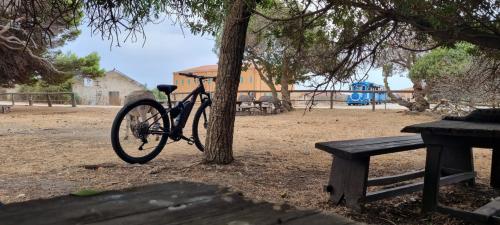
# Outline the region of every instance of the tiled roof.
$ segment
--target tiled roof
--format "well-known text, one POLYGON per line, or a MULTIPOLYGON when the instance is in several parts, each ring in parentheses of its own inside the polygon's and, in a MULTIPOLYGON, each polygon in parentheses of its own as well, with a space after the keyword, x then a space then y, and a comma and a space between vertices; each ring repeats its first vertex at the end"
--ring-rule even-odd
POLYGON ((181 72, 194 72, 192 73, 199 72, 214 72, 218 70, 218 65, 214 64, 216 65, 206 65, 195 67, 190 68, 179 71, 174 72, 176 73, 181 72))

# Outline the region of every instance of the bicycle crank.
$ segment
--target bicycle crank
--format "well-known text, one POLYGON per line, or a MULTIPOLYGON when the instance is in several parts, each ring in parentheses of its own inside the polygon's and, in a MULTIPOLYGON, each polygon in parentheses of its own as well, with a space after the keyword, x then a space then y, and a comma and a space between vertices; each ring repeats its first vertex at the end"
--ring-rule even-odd
POLYGON ((186 140, 188 145, 193 145, 194 143, 194 141, 192 137, 190 138, 184 137, 186 136, 181 136, 181 139, 186 140))

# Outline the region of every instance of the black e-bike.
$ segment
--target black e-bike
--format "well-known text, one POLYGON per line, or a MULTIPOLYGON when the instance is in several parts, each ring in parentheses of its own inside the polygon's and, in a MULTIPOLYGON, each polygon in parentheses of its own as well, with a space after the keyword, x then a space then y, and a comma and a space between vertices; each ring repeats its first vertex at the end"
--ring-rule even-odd
POLYGON ((128 103, 119 111, 114 120, 111 131, 111 141, 114 150, 119 157, 126 162, 131 163, 146 163, 156 157, 166 145, 169 138, 173 141, 185 140, 190 144, 194 144, 200 151, 204 151, 204 145, 209 118, 211 102, 210 96, 205 90, 203 82, 210 79, 215 81, 215 77, 206 77, 189 73, 179 73, 179 75, 195 79, 199 83, 197 87, 182 100, 172 106, 170 94, 177 89, 177 85, 157 85, 158 90, 164 92, 167 97, 167 108, 155 100, 149 98, 141 99, 128 103), (193 108, 196 104, 200 104, 194 116, 192 123, 192 132, 191 137, 184 136, 183 131, 193 108))

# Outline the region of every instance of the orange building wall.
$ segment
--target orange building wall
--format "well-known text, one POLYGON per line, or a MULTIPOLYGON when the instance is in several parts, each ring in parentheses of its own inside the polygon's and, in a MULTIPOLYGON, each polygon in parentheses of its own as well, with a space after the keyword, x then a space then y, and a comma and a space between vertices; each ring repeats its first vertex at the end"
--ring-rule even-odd
MULTIPOLYGON (((197 67, 177 72, 174 72, 173 77, 174 81, 172 83, 178 86, 177 90, 174 92, 181 93, 189 92, 198 86, 197 80, 183 76, 182 76, 177 73, 182 72, 186 73, 191 72, 198 75, 213 77, 217 75, 217 65, 211 65, 205 66, 197 67)), ((242 71, 238 91, 270 91, 270 89, 264 81, 263 82, 254 67, 249 67, 246 71, 242 71)), ((205 82, 205 87, 208 92, 213 92, 215 88, 215 83, 211 80, 205 82)), ((278 92, 282 89, 280 85, 275 85, 278 92)), ((256 97, 259 97, 265 93, 256 93, 256 97)), ((289 85, 289 90, 293 90, 293 85, 289 85)))

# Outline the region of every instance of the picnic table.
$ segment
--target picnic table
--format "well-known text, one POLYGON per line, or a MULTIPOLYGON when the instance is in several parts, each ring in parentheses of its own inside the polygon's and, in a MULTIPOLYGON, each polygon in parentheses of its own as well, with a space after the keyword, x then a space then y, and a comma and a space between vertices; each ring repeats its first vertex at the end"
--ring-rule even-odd
POLYGON ((317 211, 307 210, 298 210, 286 205, 275 205, 263 202, 258 203, 244 198, 240 193, 231 192, 226 189, 213 185, 189 182, 173 182, 169 183, 158 184, 117 191, 110 191, 87 197, 69 195, 50 199, 34 200, 25 202, 8 204, 0 208, 0 224, 4 225, 45 224, 125 224, 129 225, 140 224, 152 225, 157 224, 167 225, 172 224, 213 224, 236 225, 265 224, 299 224, 318 225, 322 224, 337 225, 354 225, 358 224, 340 216, 332 214, 327 215, 317 211))
MULTIPOLYGON (((457 174, 470 172, 474 170, 472 161, 473 157, 472 152, 472 147, 489 148, 493 150, 492 157, 491 178, 490 185, 495 188, 500 188, 500 123, 477 119, 470 119, 466 118, 460 119, 446 119, 438 121, 418 124, 408 126, 402 129, 402 132, 421 133, 424 143, 427 147, 426 168, 425 167, 423 198, 423 208, 424 212, 430 212, 435 210, 457 216, 470 221, 476 222, 500 224, 500 200, 496 200, 485 206, 473 212, 469 212, 440 205, 438 201, 439 189, 439 182, 442 171, 443 163, 443 158, 447 158, 447 162, 453 163, 455 167, 462 168, 462 171, 455 171, 457 174)), ((470 184, 474 184, 473 180, 470 184)))

